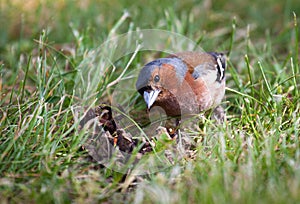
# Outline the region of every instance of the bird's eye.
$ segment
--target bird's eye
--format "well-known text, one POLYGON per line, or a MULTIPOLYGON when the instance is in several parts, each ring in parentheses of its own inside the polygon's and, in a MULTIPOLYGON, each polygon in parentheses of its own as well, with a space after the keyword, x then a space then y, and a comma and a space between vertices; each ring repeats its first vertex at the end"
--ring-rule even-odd
POLYGON ((156 75, 154 78, 154 82, 159 82, 160 78, 159 75, 156 75))

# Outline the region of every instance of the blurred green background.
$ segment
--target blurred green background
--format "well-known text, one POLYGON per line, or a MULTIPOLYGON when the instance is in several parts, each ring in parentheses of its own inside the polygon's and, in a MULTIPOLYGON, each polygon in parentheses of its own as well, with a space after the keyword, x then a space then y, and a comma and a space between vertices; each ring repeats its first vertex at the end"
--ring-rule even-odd
MULTIPOLYGON (((195 40, 205 33, 212 35, 216 38, 215 42, 209 42, 207 46, 211 49, 226 40, 226 34, 229 34, 228 26, 230 27, 233 19, 235 18, 237 23, 237 28, 246 30, 246 26, 250 26, 251 36, 256 39, 264 38, 267 31, 270 36, 277 36, 281 34, 291 25, 291 21, 294 11, 297 15, 300 10, 300 5, 296 0, 278 1, 274 0, 245 2, 236 0, 230 1, 214 1, 210 0, 200 1, 160 1, 156 0, 150 1, 143 1, 91 0, 84 1, 62 0, 53 1, 43 0, 39 1, 35 0, 30 0, 25 2, 21 0, 1 0, 0 17, 1 28, 0 39, 1 58, 13 43, 18 43, 20 52, 25 52, 34 45, 33 39, 38 39, 40 34, 43 29, 49 30, 49 41, 55 43, 72 43, 77 42, 72 32, 71 26, 82 32, 87 33, 88 37, 95 42, 93 46, 102 42, 113 27, 124 11, 129 12, 130 17, 126 19, 124 24, 118 29, 118 33, 122 33, 128 31, 129 25, 143 29, 148 28, 152 28, 169 30, 183 34, 195 40)), ((237 33, 239 37, 245 37, 245 33, 237 33)))

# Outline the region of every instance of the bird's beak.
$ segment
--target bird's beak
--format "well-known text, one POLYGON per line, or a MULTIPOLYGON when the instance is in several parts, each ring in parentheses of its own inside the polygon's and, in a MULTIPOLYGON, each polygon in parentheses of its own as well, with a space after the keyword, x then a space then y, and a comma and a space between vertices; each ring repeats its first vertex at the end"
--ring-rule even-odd
POLYGON ((157 98, 159 94, 162 91, 158 89, 156 90, 152 90, 149 92, 145 91, 143 94, 144 99, 147 105, 147 106, 149 110, 157 98))

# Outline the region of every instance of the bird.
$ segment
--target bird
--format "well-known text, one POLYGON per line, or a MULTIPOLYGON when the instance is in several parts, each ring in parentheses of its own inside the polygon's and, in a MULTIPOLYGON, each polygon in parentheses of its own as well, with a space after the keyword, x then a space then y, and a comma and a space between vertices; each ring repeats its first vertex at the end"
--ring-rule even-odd
POLYGON ((226 54, 219 52, 207 52, 186 51, 168 55, 166 58, 158 58, 144 65, 139 74, 136 83, 136 89, 143 98, 149 111, 154 106, 160 106, 165 112, 167 116, 174 117, 181 117, 185 115, 194 115, 207 110, 213 110, 212 118, 217 120, 219 123, 223 123, 225 118, 225 112, 221 105, 220 105, 225 94, 225 86, 226 54))

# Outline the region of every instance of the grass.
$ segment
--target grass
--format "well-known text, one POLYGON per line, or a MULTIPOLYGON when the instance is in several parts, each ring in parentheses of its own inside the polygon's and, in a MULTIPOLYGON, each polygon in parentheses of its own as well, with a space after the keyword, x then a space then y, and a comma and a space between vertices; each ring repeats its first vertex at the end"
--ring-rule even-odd
MULTIPOLYGON (((300 145, 299 140, 300 116, 299 85, 300 81, 299 66, 299 23, 300 7, 296 1, 253 1, 249 3, 235 0, 231 2, 223 1, 217 3, 210 1, 199 2, 185 1, 181 3, 152 1, 145 6, 145 2, 116 1, 86 1, 82 3, 71 1, 30 1, 26 5, 19 1, 11 1, 1 0, 0 5, 1 24, 0 45, 0 90, 1 94, 0 109, 0 195, 1 203, 95 203, 99 202, 114 203, 294 203, 300 202, 300 145), (138 167, 124 174, 101 167, 93 161, 82 147, 86 143, 87 136, 76 132, 78 122, 74 119, 75 109, 79 104, 75 91, 79 67, 88 65, 90 52, 96 49, 108 38, 130 31, 148 28, 163 29, 184 35, 196 42, 207 51, 229 51, 226 96, 224 100, 228 118, 224 126, 216 127, 210 120, 200 119, 190 128, 182 130, 182 134, 188 134, 196 140, 195 154, 191 157, 178 159, 168 168, 155 173, 139 176, 134 174, 138 167)), ((123 72, 118 68, 128 66, 128 71, 123 76, 119 84, 127 77, 131 77, 134 70, 155 56, 157 52, 141 52, 134 55, 129 55, 118 60, 106 73, 104 66, 100 71, 97 92, 99 98, 103 101, 109 102, 118 86, 114 82, 123 72)))

